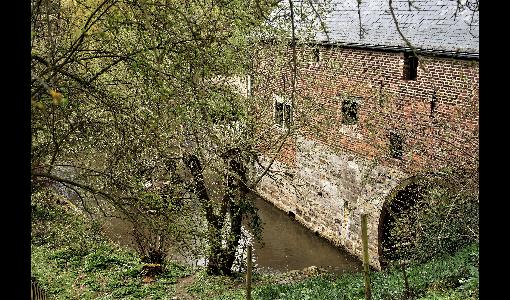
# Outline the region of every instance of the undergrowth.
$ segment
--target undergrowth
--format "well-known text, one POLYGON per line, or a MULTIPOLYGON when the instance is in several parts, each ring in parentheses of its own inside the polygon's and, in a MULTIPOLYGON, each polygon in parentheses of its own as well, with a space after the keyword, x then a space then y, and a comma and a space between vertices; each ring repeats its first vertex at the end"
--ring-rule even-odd
MULTIPOLYGON (((173 263, 167 263, 162 273, 152 283, 143 283, 142 263, 136 252, 119 246, 103 236, 99 225, 87 220, 79 213, 64 205, 56 204, 55 195, 43 193, 34 195, 32 199, 32 251, 31 260, 32 274, 51 299, 174 299, 175 287, 179 278, 194 275, 193 280, 185 289, 187 294, 195 299, 245 299, 244 282, 243 274, 239 274, 235 277, 210 276, 203 270, 193 271, 189 268, 173 263)), ((407 269, 410 299, 433 300, 443 299, 452 300, 460 300, 479 299, 478 258, 479 248, 478 244, 470 244, 454 254, 435 258, 423 264, 410 265, 407 269)), ((287 284, 277 284, 277 276, 263 275, 254 273, 252 299, 293 300, 329 299, 342 300, 364 299, 364 288, 363 273, 345 274, 341 276, 325 275, 317 275, 301 281, 287 284)), ((401 270, 393 268, 385 271, 371 273, 372 289, 372 299, 377 300, 405 299, 406 293, 401 270)))

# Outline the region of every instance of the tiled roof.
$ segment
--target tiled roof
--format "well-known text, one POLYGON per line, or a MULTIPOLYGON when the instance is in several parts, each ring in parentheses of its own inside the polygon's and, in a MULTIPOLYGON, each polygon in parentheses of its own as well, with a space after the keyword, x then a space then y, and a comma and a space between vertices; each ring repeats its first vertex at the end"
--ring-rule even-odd
MULTIPOLYGON (((469 53, 478 55, 479 51, 479 22, 478 11, 473 16, 471 10, 465 9, 455 14, 457 7, 457 0, 393 0, 392 6, 401 31, 413 46, 419 49, 426 50, 469 53), (414 3, 409 9, 408 2, 414 3)), ((391 15, 388 0, 363 0, 360 5, 361 17, 361 23, 365 33, 360 38, 357 0, 332 0, 331 6, 332 10, 325 19, 327 25, 329 40, 323 32, 316 34, 316 41, 321 42, 345 44, 355 44, 367 46, 400 47, 407 47, 406 43, 399 34, 391 15)), ((464 4, 465 0, 461 0, 464 4)))

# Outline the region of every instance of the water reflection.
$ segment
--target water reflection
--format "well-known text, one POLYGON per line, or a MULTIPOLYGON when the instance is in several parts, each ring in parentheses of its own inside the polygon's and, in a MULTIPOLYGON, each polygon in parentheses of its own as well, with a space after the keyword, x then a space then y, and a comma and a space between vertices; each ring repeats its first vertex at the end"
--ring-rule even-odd
MULTIPOLYGON (((335 273, 341 273, 361 270, 361 262, 346 252, 331 245, 327 240, 314 234, 271 204, 252 193, 251 197, 258 209, 259 215, 263 223, 262 241, 254 243, 253 253, 255 260, 256 271, 263 273, 275 273, 315 266, 326 268, 335 273)), ((136 246, 132 233, 133 228, 130 222, 116 218, 109 218, 104 227, 109 236, 122 245, 135 248, 136 246)), ((201 258, 196 258, 191 262, 188 257, 185 262, 197 265, 203 265, 205 261, 201 258)), ((184 257, 174 252, 168 256, 182 261, 184 257)), ((248 228, 244 226, 243 231, 251 235, 248 228)))
POLYGON ((340 273, 361 270, 361 263, 357 259, 346 252, 333 246, 326 240, 307 229, 268 202, 257 196, 253 196, 256 205, 259 210, 259 214, 264 225, 262 241, 254 244, 254 252, 257 259, 257 263, 259 271, 266 272, 278 272, 296 269, 302 269, 306 267, 313 266, 327 268, 336 273, 340 273))

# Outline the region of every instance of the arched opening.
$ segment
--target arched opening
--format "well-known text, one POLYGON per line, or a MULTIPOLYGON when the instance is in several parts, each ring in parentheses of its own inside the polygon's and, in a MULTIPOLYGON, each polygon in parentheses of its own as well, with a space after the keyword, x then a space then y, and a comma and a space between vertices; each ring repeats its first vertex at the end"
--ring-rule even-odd
POLYGON ((403 258, 418 261, 424 261, 438 255, 452 253, 462 246, 478 240, 479 217, 478 208, 478 169, 455 169, 417 175, 403 181, 387 196, 381 210, 378 227, 378 248, 379 260, 381 268, 387 267, 389 262, 403 258))
POLYGON ((420 181, 421 178, 416 176, 405 180, 392 191, 384 203, 379 220, 379 246, 378 244, 379 259, 381 268, 385 268, 389 262, 398 259, 395 249, 396 248, 395 241, 390 238, 390 233, 393 228, 395 221, 418 202, 423 199, 423 195, 425 187, 420 181))

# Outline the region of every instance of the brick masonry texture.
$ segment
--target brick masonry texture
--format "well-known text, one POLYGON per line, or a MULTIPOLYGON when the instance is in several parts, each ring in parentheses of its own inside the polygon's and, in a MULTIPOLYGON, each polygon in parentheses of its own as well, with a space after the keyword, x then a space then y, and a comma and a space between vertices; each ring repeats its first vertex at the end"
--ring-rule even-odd
MULTIPOLYGON (((286 139, 271 170, 271 175, 261 181, 258 190, 261 195, 285 211, 292 211, 304 225, 361 258, 360 217, 362 212, 369 213, 369 243, 371 264, 379 269, 379 226, 381 210, 391 191, 405 179, 420 173, 437 171, 445 167, 466 168, 478 168, 479 88, 478 61, 428 56, 420 56, 416 80, 404 80, 404 53, 334 47, 320 47, 320 60, 315 62, 312 47, 303 46, 297 49, 298 66, 293 107, 293 129, 286 139), (342 124, 342 99, 353 96, 358 102, 358 122, 353 125, 342 124), (396 132, 404 138, 402 159, 392 158, 389 154, 389 132, 396 132)), ((268 46, 260 51, 254 79, 253 113, 258 122, 259 147, 266 154, 261 158, 265 165, 275 153, 286 132, 274 124, 273 95, 280 95, 292 99, 292 76, 289 49, 268 46)))

